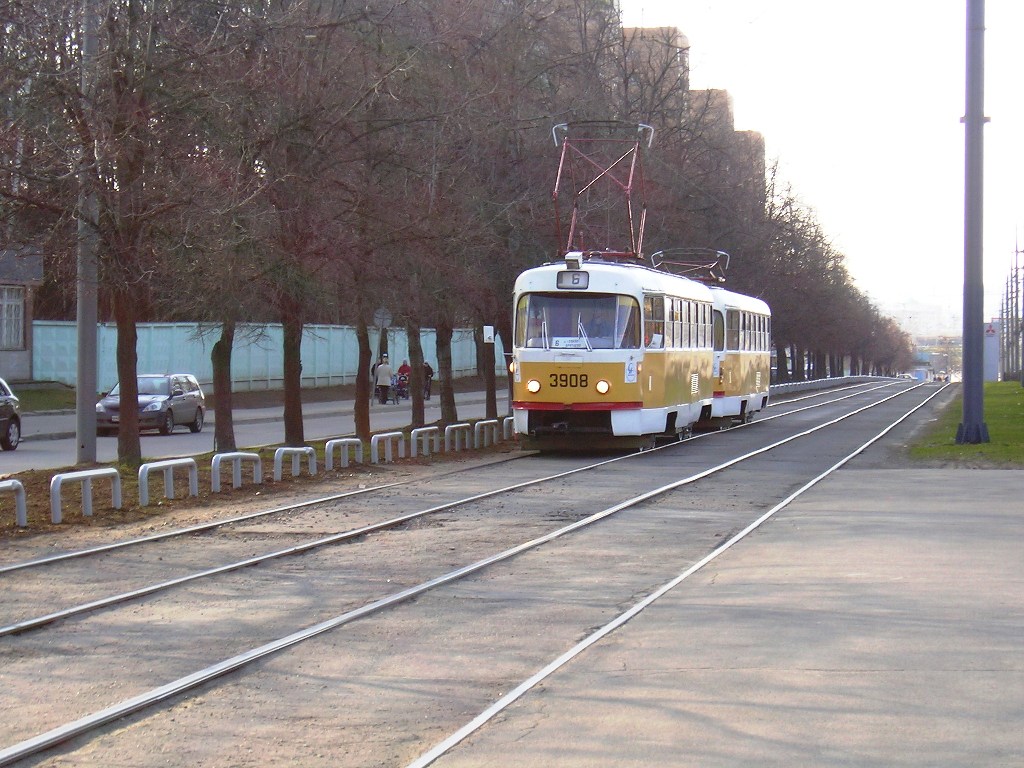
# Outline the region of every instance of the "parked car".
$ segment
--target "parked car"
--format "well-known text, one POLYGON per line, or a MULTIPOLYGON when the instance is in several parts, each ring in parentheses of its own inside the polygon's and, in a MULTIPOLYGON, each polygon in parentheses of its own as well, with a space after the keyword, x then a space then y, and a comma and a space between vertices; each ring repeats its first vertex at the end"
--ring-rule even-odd
MULTIPOLYGON (((196 378, 189 374, 171 374, 159 375, 147 374, 138 376, 138 418, 140 430, 157 429, 164 435, 170 434, 176 425, 187 425, 192 433, 202 432, 206 407, 204 395, 196 378)), ((100 401, 96 407, 97 435, 108 435, 116 432, 120 419, 120 397, 118 383, 100 401)))
POLYGON ((20 402, 4 379, 0 379, 0 447, 5 451, 15 450, 20 442, 21 438, 21 409, 20 402))

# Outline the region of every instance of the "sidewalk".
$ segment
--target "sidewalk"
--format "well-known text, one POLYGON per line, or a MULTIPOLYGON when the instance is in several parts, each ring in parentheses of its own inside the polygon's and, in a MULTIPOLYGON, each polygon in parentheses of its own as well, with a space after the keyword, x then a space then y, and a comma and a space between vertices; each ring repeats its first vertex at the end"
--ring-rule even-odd
MULTIPOLYGON (((22 440, 66 439, 76 437, 76 416, 73 410, 46 412, 23 413, 22 440)), ((356 402, 352 399, 335 401, 304 403, 302 407, 303 419, 313 421, 327 417, 354 416, 356 402)), ((254 408, 233 408, 233 420, 235 424, 252 424, 280 422, 283 418, 283 405, 254 408)), ((486 393, 482 391, 456 392, 455 397, 457 407, 486 403, 486 393)), ((411 400, 396 404, 381 405, 374 400, 371 404, 371 415, 382 412, 399 412, 411 410, 411 400)), ((507 402, 507 390, 498 390, 497 399, 499 413, 504 412, 507 402)), ((216 412, 212 408, 205 415, 205 429, 212 429, 216 421, 216 412)), ((425 403, 429 407, 439 407, 439 398, 436 394, 433 398, 425 403)))

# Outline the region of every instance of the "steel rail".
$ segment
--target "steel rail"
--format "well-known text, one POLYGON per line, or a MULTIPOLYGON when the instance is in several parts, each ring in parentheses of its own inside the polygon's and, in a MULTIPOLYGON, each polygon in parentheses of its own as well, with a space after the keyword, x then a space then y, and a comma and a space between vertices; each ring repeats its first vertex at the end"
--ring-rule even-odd
POLYGON ((401 481, 332 495, 234 517, 222 519, 152 535, 99 546, 16 563, 0 567, 0 574, 6 573, 92 555, 104 553, 127 547, 205 531, 236 523, 243 522, 261 517, 290 511, 304 507, 338 500, 348 497, 381 490, 405 484, 412 481, 401 481))
MULTIPOLYGON (((0 750, 0 766, 9 765, 122 718, 145 709, 302 642, 384 609, 409 600, 430 590, 455 581, 600 521, 625 509, 633 507, 686 485, 838 423, 891 400, 913 390, 907 389, 856 409, 824 423, 807 429, 692 475, 628 499, 554 531, 437 577, 368 603, 360 607, 219 662, 193 673, 0 750)), ((935 397, 943 387, 887 428, 886 432, 935 397)), ((866 444, 850 457, 863 450, 866 444)), ((578 469, 565 474, 582 471, 578 469)))

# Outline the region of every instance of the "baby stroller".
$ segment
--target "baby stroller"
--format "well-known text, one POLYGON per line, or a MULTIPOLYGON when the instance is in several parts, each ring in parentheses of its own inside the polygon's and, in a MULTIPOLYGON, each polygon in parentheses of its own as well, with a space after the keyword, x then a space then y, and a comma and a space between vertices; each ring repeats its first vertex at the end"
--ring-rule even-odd
POLYGON ((402 399, 409 399, 410 395, 409 390, 409 379, 408 375, 403 373, 397 376, 396 389, 396 401, 402 399))

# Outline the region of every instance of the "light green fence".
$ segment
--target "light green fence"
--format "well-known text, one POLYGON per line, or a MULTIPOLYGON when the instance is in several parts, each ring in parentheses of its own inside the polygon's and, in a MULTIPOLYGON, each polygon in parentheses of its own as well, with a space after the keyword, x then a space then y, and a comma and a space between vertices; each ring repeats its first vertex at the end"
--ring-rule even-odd
MULTIPOLYGON (((138 372, 143 373, 185 372, 195 374, 204 385, 212 381, 211 350, 219 335, 219 327, 190 323, 148 323, 138 325, 138 372)), ((355 328, 346 326, 310 325, 305 327, 301 349, 303 387, 319 387, 353 383, 357 374, 358 348, 355 328)), ((233 389, 237 391, 280 389, 283 385, 282 328, 278 323, 264 326, 240 326, 236 332, 232 363, 233 389)), ((33 326, 33 379, 42 381, 49 380, 74 385, 77 377, 77 326, 74 322, 34 321, 33 326)), ((117 333, 113 324, 98 325, 97 378, 100 391, 108 391, 117 381, 115 356, 117 333)), ((471 328, 455 330, 452 346, 453 374, 456 378, 476 373, 476 349, 471 328)), ((391 360, 396 368, 408 354, 408 341, 404 329, 388 329, 388 346, 391 360)), ((436 335, 434 329, 422 329, 421 338, 425 357, 436 371, 436 335)), ((501 376, 504 370, 503 351, 500 339, 495 339, 496 371, 501 376)), ((371 329, 371 344, 376 350, 380 332, 371 329)))

